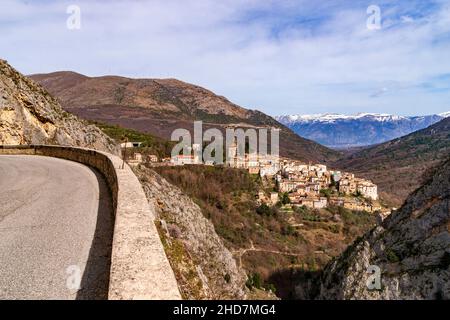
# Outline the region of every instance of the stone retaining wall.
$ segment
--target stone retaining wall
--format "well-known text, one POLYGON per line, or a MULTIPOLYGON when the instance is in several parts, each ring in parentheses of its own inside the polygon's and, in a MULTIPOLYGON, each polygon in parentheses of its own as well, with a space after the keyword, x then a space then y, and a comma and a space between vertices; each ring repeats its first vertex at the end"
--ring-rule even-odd
POLYGON ((143 299, 181 299, 175 277, 166 256, 154 222, 154 210, 149 204, 139 181, 127 164, 122 168, 122 159, 113 155, 93 150, 73 147, 51 146, 0 146, 0 154, 19 154, 49 156, 78 162, 94 168, 104 175, 111 192, 115 214, 115 220, 111 261, 109 293, 109 299, 118 300, 143 299))

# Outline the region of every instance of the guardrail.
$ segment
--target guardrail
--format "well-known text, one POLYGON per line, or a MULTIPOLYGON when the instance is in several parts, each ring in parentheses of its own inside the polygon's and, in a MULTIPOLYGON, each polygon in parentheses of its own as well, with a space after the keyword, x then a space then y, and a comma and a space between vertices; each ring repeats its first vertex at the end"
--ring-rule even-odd
POLYGON ((115 300, 154 299, 181 299, 181 297, 176 280, 161 243, 154 221, 155 217, 154 210, 149 204, 139 181, 127 164, 122 168, 123 161, 118 157, 107 153, 94 150, 67 146, 27 145, 20 146, 0 146, 0 154, 17 155, 36 155, 54 157, 78 162, 97 169, 105 178, 110 189, 113 201, 115 216, 108 299, 115 300))

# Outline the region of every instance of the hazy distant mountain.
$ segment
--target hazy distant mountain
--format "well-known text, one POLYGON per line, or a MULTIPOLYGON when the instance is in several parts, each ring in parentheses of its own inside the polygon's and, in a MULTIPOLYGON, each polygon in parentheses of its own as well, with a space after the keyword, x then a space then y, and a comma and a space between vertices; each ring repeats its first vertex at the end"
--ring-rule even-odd
POLYGON ((345 148, 371 145, 385 142, 425 128, 449 116, 450 112, 446 112, 438 115, 418 116, 407 117, 387 114, 363 113, 355 115, 329 114, 303 115, 293 115, 274 117, 280 122, 288 127, 301 136, 333 148, 345 148))

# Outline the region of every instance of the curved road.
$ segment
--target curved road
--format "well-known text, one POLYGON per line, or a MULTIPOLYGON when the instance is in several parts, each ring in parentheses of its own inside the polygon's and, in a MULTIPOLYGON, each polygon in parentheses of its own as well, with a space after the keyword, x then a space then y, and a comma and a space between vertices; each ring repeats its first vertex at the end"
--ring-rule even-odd
POLYGON ((92 169, 81 164, 56 158, 33 156, 0 156, 0 299, 102 299, 107 297, 113 225, 111 201, 107 187, 101 175, 92 169))

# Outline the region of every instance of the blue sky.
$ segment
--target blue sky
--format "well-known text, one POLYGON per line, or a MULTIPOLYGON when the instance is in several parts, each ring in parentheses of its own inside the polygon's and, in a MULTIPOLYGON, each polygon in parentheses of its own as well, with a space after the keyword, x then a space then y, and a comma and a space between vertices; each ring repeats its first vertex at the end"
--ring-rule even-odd
POLYGON ((176 78, 203 86, 246 108, 258 109, 272 115, 335 112, 349 114, 360 112, 374 112, 415 115, 445 112, 450 110, 450 0, 420 1, 411 0, 329 1, 292 0, 262 1, 210 0, 100 1, 96 0, 40 1, 1 0, 0 5, 0 56, 25 74, 70 70, 93 76, 111 74, 142 78, 176 78), (81 10, 81 30, 70 30, 66 27, 67 5, 78 5, 81 10), (368 30, 366 23, 369 16, 366 11, 370 5, 377 5, 381 10, 381 30, 368 30))

